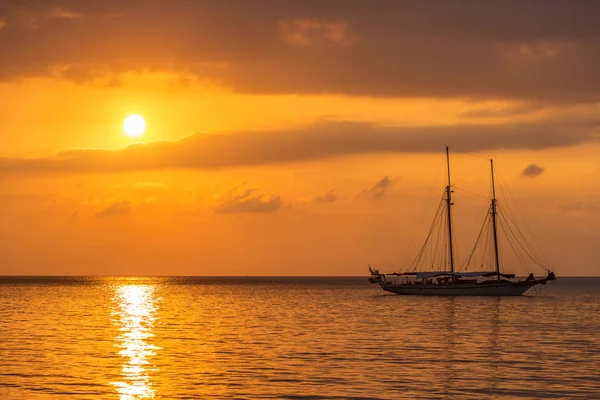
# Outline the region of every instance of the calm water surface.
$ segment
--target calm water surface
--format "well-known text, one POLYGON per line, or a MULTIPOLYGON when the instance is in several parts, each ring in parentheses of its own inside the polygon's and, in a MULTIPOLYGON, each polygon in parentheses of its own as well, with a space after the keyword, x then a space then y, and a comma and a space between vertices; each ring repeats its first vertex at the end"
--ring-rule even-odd
POLYGON ((600 279, 564 278, 543 289, 542 295, 512 298, 406 297, 386 294, 362 278, 0 278, 0 399, 200 399, 204 398, 283 399, 331 398, 348 399, 508 399, 567 398, 600 399, 600 279))

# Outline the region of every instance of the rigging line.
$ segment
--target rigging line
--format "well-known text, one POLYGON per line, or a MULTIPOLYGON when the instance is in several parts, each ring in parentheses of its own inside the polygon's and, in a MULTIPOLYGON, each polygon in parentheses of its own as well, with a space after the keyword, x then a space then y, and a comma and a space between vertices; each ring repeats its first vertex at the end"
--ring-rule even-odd
MULTIPOLYGON (((435 233, 435 237, 431 247, 429 256, 427 260, 426 259, 427 263, 424 269, 430 270, 434 268, 434 264, 435 265, 441 262, 441 254, 440 247, 443 247, 442 232, 443 234, 445 227, 445 223, 444 212, 440 213, 440 218, 438 224, 436 225, 437 229, 435 233)), ((445 208, 445 204, 442 208, 442 212, 445 208)))
POLYGON ((440 269, 443 265, 443 270, 447 270, 447 264, 446 260, 448 248, 448 244, 446 240, 446 234, 448 225, 448 221, 445 217, 443 220, 443 225, 442 229, 440 229, 438 237, 438 243, 440 250, 437 254, 439 254, 439 259, 437 263, 440 269))
POLYGON ((452 150, 455 151, 455 150, 459 152, 467 154, 477 158, 482 158, 489 162, 489 158, 483 157, 482 155, 473 153, 468 151, 462 150, 458 148, 454 147, 452 147, 452 150))
POLYGON ((488 229, 485 232, 486 237, 485 242, 486 240, 486 244, 482 249, 481 259, 482 263, 482 268, 484 268, 484 265, 490 263, 489 256, 490 249, 491 249, 493 245, 492 240, 493 240, 490 227, 491 221, 491 216, 488 220, 488 224, 487 225, 488 229))
POLYGON ((495 269, 495 258, 496 258, 494 234, 493 227, 493 223, 490 215, 490 223, 488 224, 487 239, 487 247, 483 250, 485 251, 485 255, 486 269, 490 270, 495 269))
POLYGON ((438 211, 436 216, 432 222, 431 228, 425 241, 419 252, 413 261, 410 265, 408 271, 412 271, 416 269, 418 265, 423 261, 421 260, 427 260, 429 256, 429 250, 430 244, 435 228, 439 222, 437 221, 440 219, 442 207, 442 202, 440 202, 440 206, 438 206, 438 211))
MULTIPOLYGON (((504 192, 502 184, 500 187, 500 191, 505 201, 505 205, 508 212, 507 218, 510 219, 506 222, 510 222, 515 228, 520 235, 522 240, 528 248, 531 253, 538 259, 535 260, 536 264, 543 264, 547 265, 549 264, 545 258, 538 251, 527 239, 519 227, 514 216, 511 208, 510 207, 510 203, 504 192)), ((522 218, 527 222, 523 214, 521 213, 522 218)), ((518 206, 513 197, 513 202, 518 206)), ((530 231, 531 235, 535 238, 532 232, 530 231)), ((545 266, 541 268, 546 268, 545 266)), ((505 185, 507 188, 508 191, 507 185, 505 185)), ((504 209, 504 205, 502 208, 504 209)))
POLYGON ((503 253, 499 253, 501 254, 497 254, 499 266, 502 266, 501 270, 502 269, 503 269, 505 264, 504 263, 503 253))
POLYGON ((454 180, 454 184, 455 184, 461 181, 470 176, 481 169, 483 167, 489 164, 489 160, 486 160, 486 162, 482 164, 474 170, 465 175, 459 179, 458 180, 454 180))
POLYGON ((514 244, 513 240, 517 240, 515 238, 510 236, 506 229, 506 228, 503 223, 500 223, 501 227, 503 231, 512 250, 520 264, 522 265, 527 272, 531 272, 527 265, 527 264, 522 254, 521 254, 516 250, 516 246, 514 246, 514 244))
POLYGON ((487 212, 483 221, 483 224, 481 224, 481 228, 479 232, 479 235, 477 235, 477 239, 469 257, 466 264, 465 271, 471 261, 471 257, 472 259, 474 254, 478 244, 483 242, 481 240, 485 235, 487 239, 487 237, 484 233, 485 228, 489 226, 490 218, 489 212, 488 214, 487 212))
POLYGON ((541 268, 546 268, 547 263, 545 262, 543 257, 540 256, 535 248, 534 248, 521 231, 509 208, 508 216, 505 215, 505 218, 507 218, 507 223, 510 223, 516 230, 520 234, 522 241, 529 251, 529 252, 533 254, 535 261, 538 265, 545 265, 541 268))
POLYGON ((542 264, 534 257, 529 252, 518 239, 508 223, 507 224, 506 217, 501 213, 500 212, 501 217, 506 224, 506 228, 510 231, 519 246, 524 252, 533 262, 533 263, 537 265, 543 269, 546 269, 543 264, 542 264))
MULTIPOLYGON (((541 247, 530 226, 524 214, 519 207, 510 189, 506 183, 505 179, 501 175, 501 179, 507 191, 512 199, 514 204, 526 225, 528 232, 531 236, 537 246, 537 249, 530 243, 526 240, 525 235, 521 231, 515 220, 514 223, 517 229, 527 243, 531 250, 539 259, 543 263, 547 266, 551 263, 549 261, 543 252, 541 247)), ((511 215, 512 213, 508 200, 507 199, 507 206, 511 215)))
MULTIPOLYGON (((526 248, 524 248, 522 244, 510 226, 509 222, 504 214, 498 214, 502 217, 500 219, 502 227, 510 244, 516 248, 518 247, 513 245, 516 244, 523 252, 526 255, 536 263, 538 262, 533 259, 529 253, 526 248)), ((522 257, 523 255, 520 253, 518 254, 522 257)))
POLYGON ((440 215, 441 215, 441 212, 444 201, 442 195, 442 200, 441 200, 435 215, 431 226, 427 236, 424 243, 421 248, 419 252, 413 261, 410 265, 412 267, 416 262, 420 261, 421 257, 434 230, 440 215))
MULTIPOLYGON (((523 233, 519 227, 514 216, 508 200, 505 195, 501 185, 500 187, 500 191, 506 203, 506 208, 508 211, 508 217, 510 221, 514 226, 518 233, 520 234, 523 241, 528 248, 531 253, 537 258, 537 262, 541 262, 541 264, 549 265, 549 264, 545 258, 538 251, 527 239, 527 238, 523 233)), ((521 214, 522 218, 526 221, 524 216, 525 215, 521 214)), ((533 236, 532 232, 529 233, 533 236)))
POLYGON ((412 272, 412 270, 417 271, 422 269, 422 266, 430 263, 431 253, 431 249, 435 244, 434 245, 435 240, 436 240, 434 235, 436 235, 438 231, 435 231, 430 238, 427 244, 427 248, 424 248, 423 254, 418 261, 411 269, 412 272))
POLYGON ((501 223, 500 225, 507 239, 507 241, 511 249, 515 255, 517 259, 521 265, 527 272, 531 273, 531 271, 527 266, 526 262, 524 261, 523 257, 516 249, 512 241, 510 236, 507 231, 504 225, 504 224, 501 223))
MULTIPOLYGON (((456 264, 460 265, 460 262, 456 260, 460 260, 459 247, 458 248, 459 241, 455 234, 454 233, 452 242, 453 244, 453 252, 455 261, 456 264)), ((452 226, 456 227, 457 226, 455 222, 455 216, 453 213, 451 216, 451 220, 452 226)))
POLYGON ((483 198, 487 200, 491 200, 490 198, 473 192, 457 187, 453 185, 451 187, 470 194, 473 195, 483 198))
POLYGON ((519 250, 517 245, 518 243, 514 237, 510 235, 510 231, 506 229, 506 226, 501 226, 502 230, 504 231, 511 249, 515 255, 517 260, 521 265, 527 272, 531 273, 531 269, 529 268, 525 256, 519 250))
POLYGON ((437 261, 436 257, 439 253, 438 249, 441 245, 441 235, 444 230, 445 214, 444 210, 445 208, 445 201, 442 199, 441 210, 436 223, 436 230, 432 238, 432 245, 428 249, 428 256, 426 259, 426 264, 423 268, 423 270, 428 269, 434 265, 437 261))
POLYGON ((472 263, 474 269, 477 269, 477 266, 482 259, 481 254, 483 253, 483 249, 482 245, 486 242, 486 235, 487 229, 486 229, 488 222, 488 217, 486 214, 486 218, 482 227, 480 238, 478 238, 478 242, 474 248, 471 256, 468 262, 467 268, 472 263))
MULTIPOLYGON (((529 242, 519 227, 514 216, 508 200, 505 195, 501 187, 501 192, 506 201, 506 207, 508 211, 508 216, 518 232, 525 243, 529 249, 538 259, 540 261, 544 264, 549 264, 543 255, 539 253, 537 249, 529 242)), ((523 214, 521 213, 522 218, 527 222, 523 214)), ((530 233, 535 240, 534 234, 530 231, 530 233)))
POLYGON ((547 259, 546 255, 543 253, 542 248, 536 238, 528 222, 523 213, 519 207, 517 202, 512 193, 512 192, 506 183, 505 179, 501 176, 499 172, 498 173, 502 181, 504 186, 506 186, 506 189, 513 201, 517 210, 523 219, 527 228, 535 243, 539 247, 541 257, 546 265, 550 265, 549 259, 547 259))
POLYGON ((483 228, 482 236, 480 240, 480 243, 474 255, 475 259, 473 263, 473 267, 476 269, 479 263, 484 261, 485 250, 488 238, 487 237, 488 227, 489 221, 488 216, 486 216, 485 225, 483 228))
MULTIPOLYGON (((438 180, 441 170, 445 160, 445 156, 440 158, 440 161, 436 173, 431 183, 431 186, 425 203, 417 222, 419 226, 422 224, 426 211, 429 208, 432 201, 434 192, 437 186, 432 183, 438 180)), ((407 254, 411 254, 415 239, 415 235, 411 235, 408 246, 407 250, 407 254)), ((434 217, 435 220, 435 214, 434 217)))
POLYGON ((480 230, 475 243, 471 252, 466 260, 466 262, 464 265, 466 270, 476 249, 479 242, 482 237, 482 234, 487 224, 489 216, 489 213, 486 213, 486 216, 483 222, 480 230))
POLYGON ((442 233, 445 227, 444 223, 445 219, 444 220, 443 215, 440 220, 441 228, 437 230, 435 240, 430 259, 426 267, 427 268, 433 268, 435 264, 436 264, 442 261, 437 257, 441 257, 439 248, 443 246, 442 237, 442 233))
POLYGON ((440 254, 440 261, 439 265, 444 266, 444 270, 449 270, 450 265, 449 256, 449 249, 450 245, 446 234, 448 231, 448 220, 446 219, 444 224, 444 228, 440 234, 440 240, 442 251, 440 254))

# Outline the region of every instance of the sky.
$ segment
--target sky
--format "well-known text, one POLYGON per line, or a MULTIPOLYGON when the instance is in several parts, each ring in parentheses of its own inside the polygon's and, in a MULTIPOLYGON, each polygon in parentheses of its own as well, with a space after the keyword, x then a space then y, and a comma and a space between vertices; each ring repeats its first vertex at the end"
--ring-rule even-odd
MULTIPOLYGON (((600 77, 596 70, 600 62, 600 3, 591 1, 291 1, 285 0, 149 1, 28 1, 11 0, 0 2, 0 275, 366 275, 368 264, 387 272, 406 269, 423 243, 445 186, 444 146, 450 146, 454 192, 453 218, 459 261, 469 253, 490 204, 489 158, 494 158, 500 188, 499 207, 512 210, 525 236, 543 253, 547 266, 560 276, 599 276, 600 270, 600 77), (130 114, 140 114, 148 124, 144 135, 134 139, 123 133, 122 122, 130 114)), ((502 268, 507 272, 526 273, 511 254, 510 242, 501 238, 502 268)))

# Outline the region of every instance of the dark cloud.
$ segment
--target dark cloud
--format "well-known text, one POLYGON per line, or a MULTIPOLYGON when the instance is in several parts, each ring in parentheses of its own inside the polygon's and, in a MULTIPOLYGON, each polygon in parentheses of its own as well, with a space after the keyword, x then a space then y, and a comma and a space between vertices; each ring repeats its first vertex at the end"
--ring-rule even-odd
POLYGON ((600 76, 596 70, 600 60, 600 3, 595 1, 527 0, 520 1, 440 0, 419 1, 359 0, 323 2, 294 0, 152 1, 123 0, 113 1, 48 0, 23 2, 9 1, 0 3, 0 52, 4 56, 0 68, 0 76, 5 78, 53 74, 81 82, 101 74, 108 75, 107 84, 118 84, 114 74, 135 70, 171 70, 191 73, 200 78, 220 82, 236 91, 258 93, 340 93, 376 96, 439 96, 597 101, 600 97, 600 76))
POLYGON ((326 193, 325 194, 316 196, 313 200, 313 202, 320 203, 331 203, 337 201, 337 195, 335 194, 335 190, 331 190, 326 193))
POLYGON ((106 208, 96 213, 95 216, 99 218, 111 217, 112 216, 122 215, 130 213, 131 209, 132 209, 132 205, 130 201, 120 201, 122 202, 117 202, 110 205, 106 208))
POLYGON ((530 164, 532 165, 529 165, 522 171, 521 176, 524 177, 534 178, 540 176, 545 170, 544 168, 539 166, 535 164, 530 164))
POLYGON ((384 176, 381 180, 376 183, 373 187, 369 189, 369 191, 373 198, 376 199, 382 198, 392 187, 395 183, 399 181, 400 178, 396 177, 384 176))
POLYGON ((532 123, 495 125, 459 125, 416 127, 382 127, 367 123, 349 122, 322 122, 307 126, 280 131, 246 132, 235 132, 216 134, 195 134, 179 140, 135 144, 119 150, 79 149, 63 151, 51 157, 33 158, 0 158, 0 172, 103 172, 176 168, 202 169, 299 161, 354 154, 417 152, 440 152, 446 144, 467 151, 490 151, 498 149, 539 149, 570 146, 596 140, 599 121, 595 119, 566 121, 554 120, 532 123))
POLYGON ((233 213, 268 213, 278 211, 282 206, 282 201, 280 195, 267 195, 259 193, 256 189, 248 189, 238 193, 236 189, 230 191, 222 201, 215 209, 216 213, 228 214, 233 213))

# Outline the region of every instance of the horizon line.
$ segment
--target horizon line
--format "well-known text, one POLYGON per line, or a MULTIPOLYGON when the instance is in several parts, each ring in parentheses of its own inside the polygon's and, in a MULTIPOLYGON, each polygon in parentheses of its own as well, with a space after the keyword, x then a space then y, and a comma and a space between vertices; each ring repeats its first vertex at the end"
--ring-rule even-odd
MULTIPOLYGON (((0 274, 0 278, 93 278, 97 277, 104 278, 178 278, 182 277, 189 278, 361 278, 368 277, 368 274, 362 275, 104 275, 100 274, 90 275, 22 275, 0 274)), ((561 275, 557 277, 570 278, 600 278, 600 275, 561 275)))

